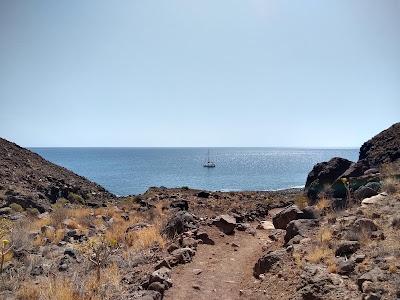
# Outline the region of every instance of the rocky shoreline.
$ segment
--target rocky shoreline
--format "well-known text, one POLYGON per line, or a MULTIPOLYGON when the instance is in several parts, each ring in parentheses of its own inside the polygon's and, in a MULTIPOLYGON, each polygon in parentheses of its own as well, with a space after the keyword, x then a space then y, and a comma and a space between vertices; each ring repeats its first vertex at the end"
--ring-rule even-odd
POLYGON ((99 186, 65 169, 49 163, 33 153, 4 140, 0 140, 0 229, 2 265, 0 269, 0 299, 36 300, 47 299, 65 300, 102 299, 317 299, 400 299, 400 198, 399 175, 400 122, 365 143, 361 148, 359 162, 352 162, 339 158, 318 164, 310 171, 304 189, 292 189, 273 191, 214 192, 184 188, 169 189, 155 186, 139 196, 116 197, 99 186))

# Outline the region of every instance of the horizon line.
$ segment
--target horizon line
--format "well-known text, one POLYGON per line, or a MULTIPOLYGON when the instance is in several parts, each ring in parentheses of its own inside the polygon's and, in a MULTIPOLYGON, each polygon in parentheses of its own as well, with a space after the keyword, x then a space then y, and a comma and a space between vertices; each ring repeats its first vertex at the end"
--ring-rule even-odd
POLYGON ((138 148, 147 149, 151 148, 155 149, 159 148, 160 149, 168 149, 184 148, 188 149, 203 148, 207 149, 207 148, 211 149, 234 148, 259 148, 282 149, 346 149, 351 150, 358 149, 361 147, 353 146, 23 146, 28 149, 63 148, 76 148, 87 149, 94 148, 92 149, 98 148, 121 149, 138 148))

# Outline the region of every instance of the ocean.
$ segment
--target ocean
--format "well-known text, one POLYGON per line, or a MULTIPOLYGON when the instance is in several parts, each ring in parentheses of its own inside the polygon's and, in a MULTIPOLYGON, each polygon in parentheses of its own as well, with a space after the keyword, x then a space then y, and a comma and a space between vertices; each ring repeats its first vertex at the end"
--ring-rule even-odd
POLYGON ((274 190, 304 186, 308 172, 310 171, 314 164, 338 156, 354 161, 358 160, 358 149, 306 149, 284 148, 210 148, 210 157, 216 164, 216 168, 204 168, 203 165, 207 158, 207 148, 32 148, 31 150, 37 153, 53 163, 66 167, 74 172, 102 185, 111 192, 120 195, 140 194, 152 186, 179 187, 186 186, 193 188, 215 191, 274 190))

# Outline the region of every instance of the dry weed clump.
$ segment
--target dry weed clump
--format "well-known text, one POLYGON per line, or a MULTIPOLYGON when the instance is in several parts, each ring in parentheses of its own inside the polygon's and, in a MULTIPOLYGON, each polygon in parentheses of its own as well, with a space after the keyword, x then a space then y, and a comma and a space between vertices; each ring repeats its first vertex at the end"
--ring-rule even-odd
POLYGON ((304 195, 300 195, 295 198, 294 203, 299 209, 303 209, 308 206, 308 198, 304 195))
POLYGON ((327 210, 331 208, 331 203, 329 199, 325 197, 322 197, 317 203, 315 206, 317 210, 322 211, 327 210))
POLYGON ((153 246, 157 246, 161 248, 165 247, 166 242, 160 233, 160 229, 156 226, 152 226, 136 231, 128 232, 126 238, 126 242, 127 246, 132 248, 137 251, 142 250, 149 248, 153 246))
POLYGON ((307 260, 312 263, 318 263, 325 262, 328 266, 333 264, 329 263, 335 258, 334 251, 330 246, 333 234, 332 230, 327 227, 322 227, 316 235, 317 245, 310 251, 306 257, 307 260))
POLYGON ((399 180, 394 178, 388 177, 383 180, 382 189, 384 191, 391 195, 395 194, 400 190, 399 185, 399 180))
POLYGON ((334 257, 334 251, 325 245, 315 246, 307 256, 307 260, 312 263, 318 263, 322 262, 327 261, 328 258, 330 258, 334 257))

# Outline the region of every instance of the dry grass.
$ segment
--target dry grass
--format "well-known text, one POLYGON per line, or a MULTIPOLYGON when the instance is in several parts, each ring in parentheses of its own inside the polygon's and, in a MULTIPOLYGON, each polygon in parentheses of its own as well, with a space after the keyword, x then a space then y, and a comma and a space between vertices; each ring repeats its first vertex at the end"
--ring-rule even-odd
POLYGON ((389 194, 393 194, 391 195, 398 193, 400 189, 399 185, 399 181, 397 179, 390 177, 383 179, 383 181, 382 190, 388 193, 389 194))
POLYGON ((328 198, 324 197, 322 197, 317 203, 315 206, 317 210, 322 211, 328 209, 332 208, 331 207, 331 203, 328 198))
POLYGON ((337 273, 338 269, 337 264, 334 258, 327 258, 327 263, 326 261, 327 267, 328 272, 333 273, 337 273))
POLYGON ((297 252, 294 252, 292 255, 293 258, 296 264, 299 268, 302 268, 303 266, 302 256, 301 253, 297 252))
POLYGON ((304 195, 300 195, 295 198, 294 203, 298 208, 303 209, 308 206, 308 198, 304 195))
POLYGON ((332 229, 331 229, 327 227, 321 227, 317 235, 318 239, 321 242, 319 243, 325 244, 332 240, 332 236, 333 234, 332 229))
POLYGON ((327 262, 330 258, 334 257, 334 251, 326 246, 324 245, 322 246, 317 246, 312 249, 306 257, 306 258, 309 262, 314 263, 327 262))
POLYGON ((2 239, 7 237, 10 233, 12 226, 12 221, 11 221, 8 219, 4 218, 0 218, 0 238, 2 239))
POLYGON ((131 247, 135 250, 141 250, 149 248, 156 245, 160 247, 160 248, 164 248, 166 243, 165 239, 161 236, 160 231, 156 226, 152 226, 144 229, 128 233, 126 237, 126 244, 131 247))
POLYGON ((57 206, 50 215, 50 223, 53 227, 57 228, 61 228, 63 225, 63 221, 69 217, 69 214, 70 210, 66 208, 61 206, 57 206))

